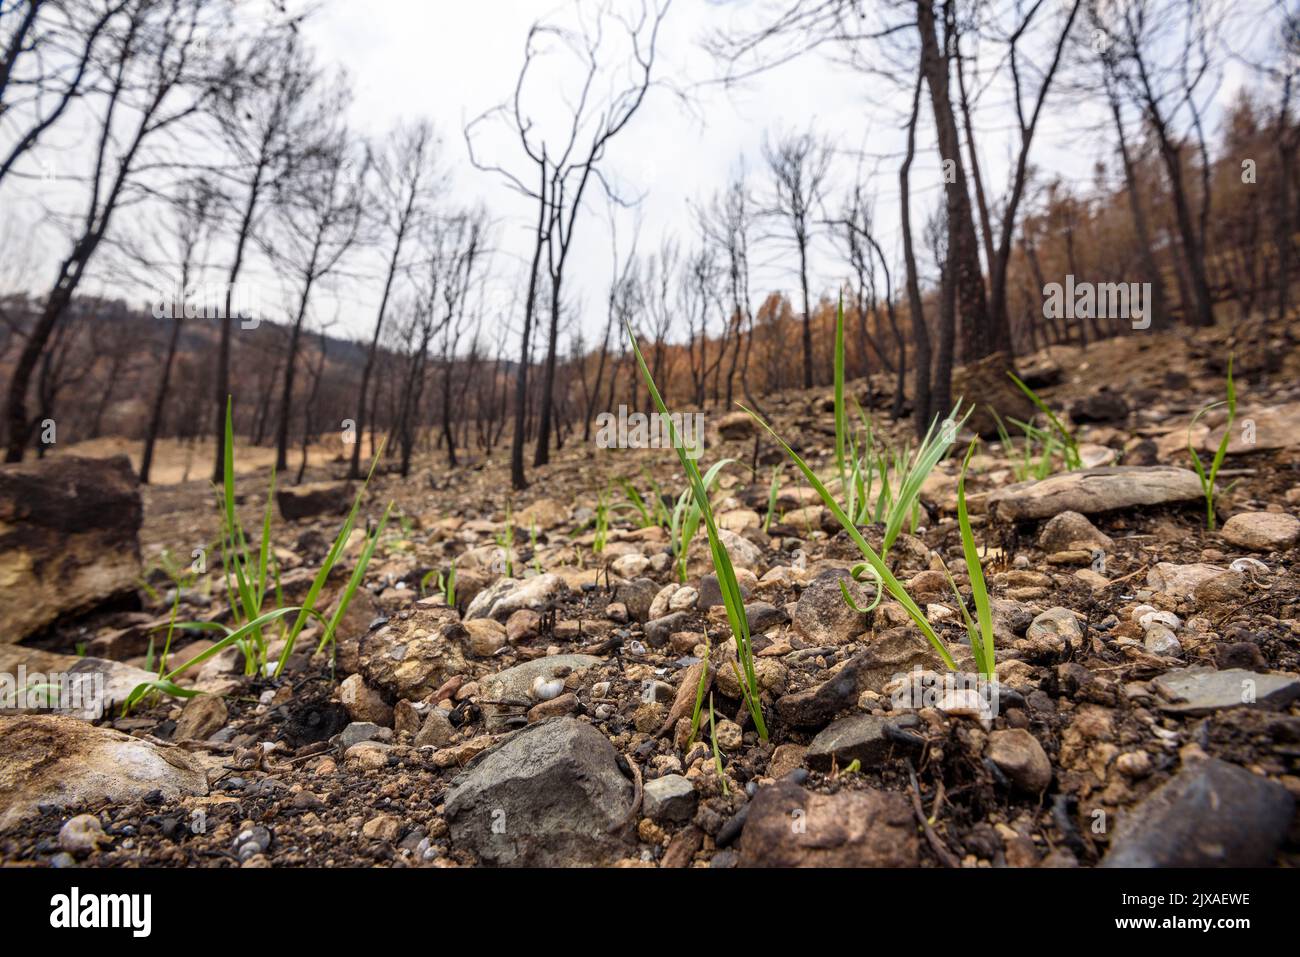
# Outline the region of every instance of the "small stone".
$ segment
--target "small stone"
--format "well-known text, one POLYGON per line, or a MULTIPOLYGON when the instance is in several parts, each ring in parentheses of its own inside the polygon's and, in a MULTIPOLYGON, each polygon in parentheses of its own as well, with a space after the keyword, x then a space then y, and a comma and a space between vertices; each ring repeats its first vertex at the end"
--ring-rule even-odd
POLYGON ((58 838, 59 845, 63 850, 78 856, 83 856, 95 850, 108 839, 98 818, 90 814, 80 814, 68 820, 59 831, 58 838))
POLYGON ((340 734, 340 744, 344 751, 350 748, 354 745, 373 740, 383 740, 385 736, 390 740, 393 732, 372 722, 350 722, 340 734))
POLYGON ((1219 604, 1237 603, 1245 598, 1245 576, 1236 571, 1229 570, 1200 582, 1194 589, 1193 600, 1200 609, 1219 604))
POLYGON ((815 737, 807 749, 806 762, 811 769, 827 771, 836 763, 841 769, 858 759, 863 767, 874 767, 881 763, 892 751, 909 752, 905 736, 891 737, 886 730, 892 723, 890 719, 875 715, 860 714, 849 716, 834 722, 815 737))
POLYGON ((643 810, 648 817, 656 821, 685 822, 694 816, 697 798, 693 784, 686 778, 677 774, 668 774, 645 783, 643 794, 643 810))
POLYGON ((378 692, 367 686, 360 675, 354 673, 342 682, 339 689, 339 700, 354 722, 368 722, 387 727, 392 725, 393 711, 378 692))
POLYGON ((531 724, 546 718, 571 714, 577 711, 579 703, 575 694, 568 692, 552 699, 543 701, 532 707, 527 714, 527 719, 531 724))
POLYGON ((381 814, 366 822, 362 829, 362 833, 365 838, 372 840, 378 840, 390 843, 395 843, 401 835, 401 823, 395 816, 388 814, 381 814))
POLYGON ((1046 553, 1062 552, 1081 548, 1089 552, 1094 546, 1109 552, 1113 547, 1113 541, 1103 533, 1085 516, 1075 511, 1065 511, 1053 517, 1045 523, 1039 537, 1039 546, 1046 553))
POLYGON ((715 739, 720 749, 729 752, 739 750, 743 742, 743 736, 742 729, 734 722, 726 719, 715 722, 715 739))
POLYGON ((1154 624, 1145 631, 1144 646, 1147 651, 1153 654, 1163 656, 1175 656, 1181 654, 1182 646, 1174 632, 1164 625, 1160 624, 1154 624))
POLYGON ((1052 775, 1051 763, 1038 740, 1026 729, 1014 728, 995 731, 989 735, 988 757, 1020 790, 1033 794, 1041 793, 1051 783, 1052 775))
POLYGON ((1082 629, 1073 612, 1068 609, 1060 607, 1053 607, 1036 616, 1029 625, 1026 633, 1025 642, 1037 648, 1061 651, 1067 643, 1072 644, 1082 639, 1082 629))
POLYGON ((513 645, 537 636, 542 616, 538 612, 528 609, 519 609, 511 614, 506 623, 506 636, 509 643, 513 645))
POLYGON ((431 746, 437 748, 445 747, 454 738, 455 730, 445 710, 435 707, 430 709, 419 731, 415 736, 413 744, 417 747, 431 746))
POLYGON ((469 650, 474 656, 483 658, 490 657, 509 643, 507 628, 499 622, 489 618, 464 621, 464 626, 469 635, 469 650))
POLYGON ((857 613, 845 602, 840 583, 844 582, 860 608, 865 608, 871 599, 866 593, 866 586, 853 582, 848 572, 841 569, 834 569, 817 576, 802 592, 794 614, 794 624, 797 631, 810 641, 819 644, 845 644, 866 631, 866 615, 857 613))
POLYGON ((902 794, 869 789, 823 794, 808 791, 791 781, 784 780, 760 789, 749 806, 740 839, 739 864, 745 867, 916 867, 919 863, 917 828, 910 804, 902 794))
POLYGON ((228 718, 228 708, 223 698, 215 695, 200 694, 187 702, 177 723, 172 739, 178 741, 191 740, 200 741, 205 740, 225 725, 228 718))
POLYGON ((803 767, 807 750, 806 746, 795 744, 782 744, 775 749, 770 760, 767 773, 770 778, 781 778, 790 772, 803 767))
POLYGON ((1261 552, 1288 550, 1300 540, 1300 519, 1284 512, 1255 512, 1234 515, 1225 522, 1221 532, 1224 540, 1238 547, 1261 552))

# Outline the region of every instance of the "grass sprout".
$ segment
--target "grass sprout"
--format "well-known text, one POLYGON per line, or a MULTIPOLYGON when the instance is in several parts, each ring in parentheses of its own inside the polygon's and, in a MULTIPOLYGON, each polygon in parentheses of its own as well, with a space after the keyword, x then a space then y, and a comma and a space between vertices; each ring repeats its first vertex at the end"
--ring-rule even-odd
POLYGON ((1077 442, 1072 434, 1044 401, 1024 382, 1012 372, 1008 370, 1007 374, 1018 387, 1044 415, 1062 443, 1067 470, 1074 471, 1082 468, 1082 462, 1077 442))
POLYGON ((1214 531, 1216 527, 1216 517, 1214 505, 1216 479, 1226 455, 1237 410, 1237 399, 1233 371, 1233 356, 1230 355, 1227 368, 1226 399, 1203 407, 1196 413, 1188 427, 1188 450, 1206 501, 1207 530, 1214 531), (1192 436, 1193 429, 1201 417, 1213 409, 1226 404, 1228 415, 1224 427, 1224 432, 1215 454, 1207 471, 1193 445, 1192 436))
POLYGON ((656 407, 668 424, 673 446, 688 480, 694 499, 707 531, 712 561, 717 575, 730 628, 737 647, 737 654, 743 670, 740 683, 743 698, 762 742, 768 741, 768 732, 762 716, 759 690, 755 672, 753 651, 741 592, 731 560, 713 515, 706 485, 694 460, 689 456, 639 347, 631 327, 627 325, 627 332, 643 379, 656 407))

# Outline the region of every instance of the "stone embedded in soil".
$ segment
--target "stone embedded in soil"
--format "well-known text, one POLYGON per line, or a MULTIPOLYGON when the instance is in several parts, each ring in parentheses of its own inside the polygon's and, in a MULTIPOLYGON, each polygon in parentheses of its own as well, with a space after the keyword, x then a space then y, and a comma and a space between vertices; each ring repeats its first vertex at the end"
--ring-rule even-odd
POLYGON ((416 747, 422 747, 431 746, 437 748, 443 747, 450 743, 455 733, 455 729, 451 722, 447 712, 440 708, 430 708, 421 727, 414 737, 413 742, 416 747))
POLYGON ((1143 642, 1145 650, 1153 654, 1163 656, 1172 656, 1180 654, 1182 650, 1181 644, 1172 630, 1163 624, 1155 623, 1146 629, 1143 642))
POLYGON ((657 821, 685 822, 691 819, 695 812, 697 797, 693 784, 684 776, 677 774, 669 774, 644 783, 643 810, 645 816, 657 821))
POLYGON ((551 498, 541 498, 519 512, 514 518, 515 527, 527 532, 534 528, 540 531, 548 531, 569 522, 569 509, 561 503, 551 498))
POLYGON ((1086 515, 1126 508, 1203 500, 1203 494, 1196 474, 1190 470, 1167 466, 1145 467, 1119 466, 1094 468, 1059 474, 1039 481, 1018 483, 993 491, 987 498, 988 508, 1004 520, 1019 521, 1050 518, 1066 511, 1073 511, 1086 515))
POLYGON ((1095 547, 1108 551, 1113 548, 1113 540, 1098 529, 1086 516, 1074 511, 1064 511, 1054 516, 1045 523, 1038 539, 1039 548, 1048 553, 1059 553, 1081 548, 1088 551, 1095 547))
POLYGON ((962 364, 953 371, 952 396, 962 396, 973 411, 966 426, 987 438, 996 438, 998 434, 998 415, 1004 423, 1011 417, 1029 422, 1037 411, 1028 398, 1007 375, 1007 371, 1014 371, 1015 366, 1005 353, 994 353, 982 359, 962 364))
POLYGON ((293 486, 281 484, 276 491, 276 500, 281 516, 287 521, 296 521, 323 515, 336 515, 344 513, 349 506, 351 496, 348 482, 323 481, 293 486))
POLYGON ((748 413, 739 410, 725 414, 718 420, 717 427, 720 437, 725 440, 735 440, 747 438, 753 434, 755 429, 755 424, 752 418, 748 413))
POLYGON ((0 831, 36 813, 41 805, 65 808, 98 806, 104 802, 135 801, 154 791, 160 791, 171 801, 183 795, 207 795, 207 779, 200 763, 179 748, 163 747, 69 717, 50 715, 26 715, 0 718, 0 809, 0 831))
POLYGON ((685 629, 691 618, 685 611, 676 611, 661 617, 652 619, 646 622, 643 627, 643 633, 648 644, 653 647, 661 647, 667 644, 672 634, 685 629))
POLYGON ((1121 422, 1127 419, 1130 411, 1128 402, 1120 395, 1107 389, 1102 390, 1075 401, 1070 408, 1071 419, 1076 423, 1098 423, 1121 422))
POLYGON ((886 729, 897 721, 868 713, 849 716, 833 722, 813 739, 806 752, 806 764, 815 770, 828 771, 835 763, 842 769, 854 760, 859 760, 864 768, 876 766, 892 752, 907 753, 909 749, 904 736, 891 736, 886 729))
POLYGON ((1196 590, 1201 584, 1222 574, 1225 570, 1220 567, 1205 563, 1179 564, 1160 562, 1151 568, 1147 576, 1147 584, 1152 589, 1181 598, 1193 599, 1196 590))
POLYGON ((788 780, 758 790, 750 806, 739 844, 739 865, 749 867, 914 867, 919 865, 917 830, 909 800, 901 794, 870 789, 841 792, 829 795, 811 792, 788 780))
POLYGON ((867 615, 854 611, 845 601, 839 582, 844 581, 861 609, 870 603, 870 598, 864 596, 864 588, 853 581, 846 570, 832 569, 818 575, 803 591, 798 601, 794 615, 794 628, 812 643, 835 645, 845 644, 864 632, 867 626, 867 615))
POLYGON ((61 455, 32 462, 0 466, 0 617, 0 644, 17 642, 49 626, 62 617, 85 612, 120 594, 133 593, 141 572, 138 536, 142 521, 142 506, 136 476, 124 454, 107 460, 61 455))
POLYGON ((1300 540, 1300 520, 1290 514, 1279 512, 1254 512, 1234 515, 1224 523, 1221 533, 1225 541, 1238 547, 1260 552, 1279 551, 1291 548, 1300 540))
POLYGON ((519 664, 483 679, 481 701, 486 724, 490 730, 499 729, 511 715, 522 715, 539 702, 533 695, 533 686, 539 677, 547 681, 566 677, 571 673, 602 663, 602 659, 590 655, 576 654, 564 654, 543 657, 519 664))
POLYGON ((650 607, 661 587, 650 578, 636 578, 631 580, 617 583, 614 587, 612 598, 626 605, 629 616, 635 621, 644 622, 648 619, 650 607))
POLYGON ((445 814, 454 847, 472 851, 485 863, 504 866, 607 866, 629 853, 632 846, 630 823, 620 827, 632 807, 633 785, 620 771, 614 747, 600 731, 574 718, 552 718, 523 729, 477 757, 450 785, 445 797, 445 814))
POLYGON ((1030 732, 1021 728, 1013 728, 994 731, 989 735, 988 757, 1007 777, 1013 785, 1022 791, 1033 794, 1041 793, 1052 781, 1052 766, 1042 746, 1030 732))
POLYGON ((367 686, 361 675, 355 674, 345 679, 339 686, 339 701, 344 706, 353 722, 372 723, 379 726, 391 727, 393 720, 393 709, 376 690, 367 686))
POLYGON ((504 623, 513 612, 521 608, 540 611, 563 594, 568 589, 562 577, 552 572, 523 579, 502 578, 485 589, 470 604, 465 615, 466 621, 487 616, 504 623))
POLYGON ((1240 572, 1230 570, 1206 579, 1196 586, 1193 593, 1193 599, 1198 608, 1206 608, 1218 604, 1238 602, 1244 600, 1246 579, 1240 572))
POLYGON ((203 741, 222 728, 228 719, 228 708, 223 698, 219 696, 201 694, 191 699, 186 703, 178 720, 172 738, 178 741, 188 740, 203 741))
POLYGON ((1252 672, 1239 669, 1218 671, 1203 666, 1169 671, 1151 682, 1161 699, 1160 709, 1169 712, 1196 716, 1227 708, 1246 707, 1281 710, 1300 697, 1300 676, 1252 672))
POLYGON ((1187 766, 1128 813, 1121 814, 1109 851, 1100 864, 1104 867, 1259 867, 1273 864, 1277 849, 1284 843, 1294 810, 1294 799, 1284 786, 1228 762, 1211 758, 1187 766))
POLYGON ((465 655, 470 637, 454 610, 442 608, 416 608, 409 618, 394 621, 363 636, 357 644, 354 659, 346 658, 340 649, 340 667, 363 674, 367 684, 396 699, 423 700, 450 678, 467 672, 469 668, 465 655))
POLYGON ((1060 607, 1052 607, 1034 617, 1029 626, 1023 643, 1038 651, 1062 651, 1067 643, 1074 644, 1083 638, 1082 629, 1074 613, 1068 609, 1060 607))

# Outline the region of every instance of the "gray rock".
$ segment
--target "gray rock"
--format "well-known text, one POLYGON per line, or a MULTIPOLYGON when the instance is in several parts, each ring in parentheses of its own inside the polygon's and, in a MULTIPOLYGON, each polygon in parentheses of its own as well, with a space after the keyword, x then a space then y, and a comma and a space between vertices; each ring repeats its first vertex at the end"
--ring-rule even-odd
POLYGON ((1056 649, 1063 649, 1066 643, 1072 643, 1081 639, 1083 634, 1080 624, 1072 611, 1059 606, 1048 609, 1035 617, 1030 624, 1026 632, 1026 640, 1035 644, 1048 645, 1056 649))
POLYGON ((430 709, 421 727, 414 737, 413 743, 417 747, 431 746, 437 748, 443 747, 450 743, 455 732, 447 713, 440 708, 435 707, 430 709))
POLYGON ((1300 697, 1300 676, 1259 673, 1238 669, 1218 671, 1207 667, 1193 667, 1171 671, 1153 680, 1152 684, 1162 700, 1160 706, 1163 711, 1194 716, 1207 714, 1224 708, 1247 707, 1281 710, 1300 697))
POLYGON ((391 729, 382 727, 377 724, 370 722, 355 721, 348 724, 340 734, 340 746, 345 751, 352 746, 366 741, 391 739, 392 735, 391 729))
POLYGON ((1181 644, 1172 630, 1165 625, 1154 623, 1145 630, 1144 641, 1144 646, 1147 651, 1153 654, 1163 656, 1174 656, 1180 654, 1182 650, 1181 644))
POLYGON ((870 601, 863 586, 853 583, 847 571, 840 569, 832 569, 817 576, 803 591, 797 603, 794 618, 795 628, 810 641, 816 644, 845 644, 867 630, 867 616, 854 611, 845 601, 839 583, 844 581, 860 607, 865 608, 870 601))
POLYGON ((513 612, 523 608, 540 612, 567 589, 564 578, 552 573, 548 573, 524 579, 501 578, 478 594, 470 604, 465 614, 465 620, 488 617, 504 623, 513 612))
POLYGON ((1085 515, 1125 508, 1204 500, 1197 475, 1190 470, 1166 466, 1147 467, 1113 466, 1087 469, 1055 475, 1039 481, 1019 483, 994 491, 987 499, 989 508, 1004 520, 1017 521, 1049 518, 1066 511, 1074 511, 1085 515))
POLYGON ((746 619, 751 635, 760 634, 788 621, 788 616, 784 610, 766 602, 754 602, 745 604, 746 619))
POLYGON ((877 766, 895 750, 904 753, 909 751, 903 736, 891 737, 886 729, 896 722, 884 717, 867 714, 858 714, 846 717, 834 722, 818 734, 809 745, 805 758, 807 765, 816 770, 828 771, 834 762, 842 769, 854 760, 859 760, 864 768, 877 766))
MULTIPOLYGON (((22 687, 32 689, 48 683, 57 686, 58 693, 33 702, 43 713, 63 714, 88 720, 96 720, 113 712, 138 685, 155 680, 156 674, 121 662, 91 657, 59 654, 21 645, 5 645, 0 638, 0 673, 14 676, 14 691, 18 690, 18 677, 23 676, 22 687)), ((4 701, 4 691, 0 689, 0 708, 8 708, 10 703, 4 701)))
MULTIPOLYGON (((711 607, 724 604, 718 578, 715 573, 710 573, 703 576, 700 581, 698 607, 705 610, 711 607)), ((745 601, 750 597, 751 589, 744 581, 738 581, 742 597, 745 601)))
POLYGON ((1294 799, 1284 786, 1221 760, 1212 758, 1187 766, 1119 821, 1108 852, 1100 864, 1104 867, 1260 867, 1272 864, 1278 848, 1284 842, 1294 811, 1294 799))
POLYGON ((668 774, 645 783, 643 794, 643 814, 656 821, 684 822, 693 818, 696 809, 697 797, 692 783, 682 775, 668 774))
POLYGON ((501 727, 508 716, 522 714, 538 703, 532 692, 534 682, 540 677, 549 681, 601 663, 602 659, 590 655, 567 654, 542 657, 514 666, 482 680, 482 706, 487 728, 495 730, 501 727))
POLYGON ((450 786, 445 799, 445 814, 454 846, 474 852, 485 863, 504 866, 599 866, 612 864, 632 849, 630 826, 618 827, 631 808, 633 787, 619 769, 613 744, 593 727, 570 717, 546 719, 522 730, 475 758, 450 786))
POLYGON ((649 615, 650 606, 662 586, 648 578, 638 578, 615 585, 613 598, 625 604, 629 615, 634 621, 645 622, 649 615))
POLYGON ((689 622, 690 616, 686 611, 676 611, 664 616, 647 621, 642 628, 647 643, 653 647, 661 647, 667 643, 672 633, 684 630, 689 622))

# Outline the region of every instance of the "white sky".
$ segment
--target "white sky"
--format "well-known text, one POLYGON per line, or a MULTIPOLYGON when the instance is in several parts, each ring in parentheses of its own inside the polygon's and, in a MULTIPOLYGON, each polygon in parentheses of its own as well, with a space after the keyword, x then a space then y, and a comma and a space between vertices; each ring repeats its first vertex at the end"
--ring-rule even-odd
MULTIPOLYGON (((839 193, 854 177, 856 149, 870 152, 878 225, 888 254, 897 251, 897 165, 903 142, 898 127, 910 105, 910 77, 896 85, 851 71, 813 53, 728 89, 699 85, 716 76, 717 68, 700 48, 700 40, 711 28, 746 22, 770 0, 675 0, 660 38, 657 74, 693 91, 694 109, 687 109, 666 89, 653 90, 632 123, 612 143, 602 168, 629 193, 644 194, 639 251, 652 252, 669 233, 688 246, 696 236, 688 205, 723 187, 743 157, 754 193, 765 194, 767 181, 760 150, 764 132, 814 127, 846 152, 835 161, 830 209, 838 211, 839 193)), ((462 131, 466 121, 511 96, 529 27, 535 19, 572 16, 573 2, 549 4, 533 0, 331 0, 303 28, 324 63, 345 67, 356 89, 350 120, 361 135, 378 137, 400 120, 430 117, 443 137, 458 204, 484 203, 498 223, 493 295, 503 315, 523 278, 533 210, 496 175, 471 168, 462 131)), ((35 178, 6 185, 0 219, 0 288, 46 289, 67 240, 43 210, 52 205, 50 189, 35 178)), ((1093 164, 1114 141, 1098 105, 1056 95, 1051 100, 1030 160, 1038 167, 1091 183, 1093 164)), ((601 193, 591 189, 568 271, 566 300, 578 304, 589 341, 604 322, 603 295, 611 273, 609 232, 601 193)), ((335 334, 368 336, 381 290, 382 254, 363 254, 317 299, 314 320, 336 320, 335 334)), ((1008 129, 1014 122, 1004 95, 990 89, 977 112, 985 187, 996 197, 1004 191, 1012 153, 1008 129)), ((922 225, 939 200, 938 166, 926 106, 913 177, 913 223, 919 250, 922 225)), ((793 258, 781 244, 755 248, 754 305, 773 288, 794 289, 793 258)), ((828 293, 848 274, 836 247, 825 235, 818 244, 813 290, 828 293)), ((122 272, 105 258, 86 287, 143 299, 150 291, 122 283, 122 272)), ((487 157, 522 173, 527 171, 518 142, 486 135, 480 142, 487 157)), ((85 135, 64 127, 50 142, 61 146, 56 162, 69 165, 85 135)), ((277 289, 275 277, 262 266, 263 302, 287 302, 288 289, 277 289)), ((130 229, 150 222, 147 212, 136 206, 119 217, 118 226, 130 229)), ((1225 102, 1244 74, 1232 63, 1216 98, 1225 102)), ((631 242, 633 213, 620 215, 620 244, 631 242)), ((535 97, 550 92, 539 83, 535 97)))

